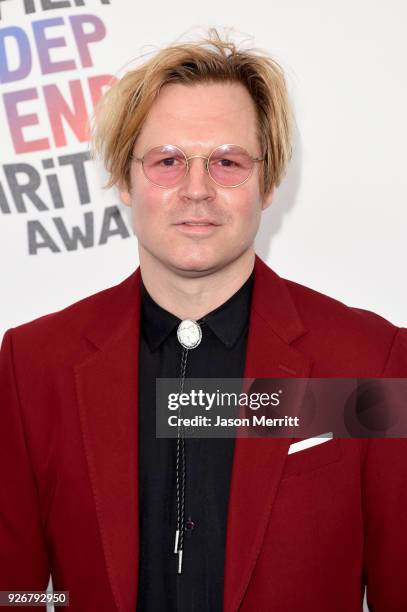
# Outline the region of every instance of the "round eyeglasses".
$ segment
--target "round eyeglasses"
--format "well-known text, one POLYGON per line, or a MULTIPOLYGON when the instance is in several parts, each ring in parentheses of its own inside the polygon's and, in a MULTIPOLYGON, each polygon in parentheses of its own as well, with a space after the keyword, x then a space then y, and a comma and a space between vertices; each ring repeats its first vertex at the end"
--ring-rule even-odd
POLYGON ((203 155, 194 155, 187 157, 183 150, 174 145, 167 144, 151 148, 140 158, 132 155, 131 160, 141 162, 143 171, 147 179, 156 186, 166 188, 175 186, 187 175, 190 168, 189 160, 196 158, 201 158, 205 160, 205 170, 213 181, 218 185, 224 187, 238 187, 247 181, 252 174, 255 162, 265 161, 262 157, 252 157, 243 147, 232 144, 220 145, 213 150, 208 157, 203 155))

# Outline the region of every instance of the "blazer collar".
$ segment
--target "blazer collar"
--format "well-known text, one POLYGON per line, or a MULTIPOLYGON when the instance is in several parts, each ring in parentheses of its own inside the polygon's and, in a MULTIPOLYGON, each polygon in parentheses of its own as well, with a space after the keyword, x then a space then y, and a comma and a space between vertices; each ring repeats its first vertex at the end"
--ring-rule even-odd
MULTIPOLYGON (((251 316, 254 310, 274 332, 285 342, 289 344, 301 336, 307 331, 302 322, 299 314, 290 294, 285 281, 276 273, 256 254, 255 259, 251 307, 251 316)), ((89 325, 84 334, 97 348, 103 348, 109 341, 113 337, 121 332, 132 318, 139 320, 141 303, 141 279, 140 266, 132 274, 110 290, 108 308, 102 307, 98 312, 98 317, 89 325)))
MULTIPOLYGON (((74 367, 77 392, 79 417, 109 581, 118 611, 125 612, 134 608, 137 595, 138 557, 138 360, 140 305, 140 267, 120 284, 95 298, 96 311, 84 334, 94 347, 91 354, 74 367)), ((236 438, 228 510, 224 588, 224 612, 236 612, 243 598, 257 559, 271 514, 291 439, 236 438)), ((308 377, 311 366, 310 359, 290 345, 306 331, 285 282, 256 255, 244 378, 308 377)))

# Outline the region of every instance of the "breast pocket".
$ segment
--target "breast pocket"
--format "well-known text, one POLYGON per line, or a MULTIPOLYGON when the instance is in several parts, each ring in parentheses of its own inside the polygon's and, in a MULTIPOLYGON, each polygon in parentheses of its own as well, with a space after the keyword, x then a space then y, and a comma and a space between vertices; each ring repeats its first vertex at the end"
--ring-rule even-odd
POLYGON ((342 451, 340 439, 331 439, 315 446, 301 450, 292 454, 288 454, 283 471, 282 478, 283 479, 293 476, 298 476, 324 467, 341 459, 342 455, 342 451))

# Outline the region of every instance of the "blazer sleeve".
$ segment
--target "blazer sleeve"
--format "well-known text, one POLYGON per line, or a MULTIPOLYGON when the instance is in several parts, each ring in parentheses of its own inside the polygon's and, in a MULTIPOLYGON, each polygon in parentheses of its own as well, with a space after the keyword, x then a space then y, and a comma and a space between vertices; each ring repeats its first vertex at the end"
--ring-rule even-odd
MULTIPOLYGON (((363 494, 363 506, 365 530, 364 563, 365 579, 367 587, 367 603, 371 612, 402 612, 407 610, 407 582, 406 578, 407 558, 407 437, 402 438, 378 439, 372 438, 367 441, 367 449, 362 470, 363 494)), ((407 329, 399 329, 395 336, 381 375, 388 378, 407 378, 407 329)))
MULTIPOLYGON (((13 331, 9 329, 4 336, 0 353, 0 433, 1 437, 0 450, 0 590, 8 591, 17 590, 47 590, 50 573, 42 527, 36 483, 26 443, 22 410, 19 399, 18 386, 13 356, 13 331)), ((38 606, 38 610, 46 609, 38 606)))

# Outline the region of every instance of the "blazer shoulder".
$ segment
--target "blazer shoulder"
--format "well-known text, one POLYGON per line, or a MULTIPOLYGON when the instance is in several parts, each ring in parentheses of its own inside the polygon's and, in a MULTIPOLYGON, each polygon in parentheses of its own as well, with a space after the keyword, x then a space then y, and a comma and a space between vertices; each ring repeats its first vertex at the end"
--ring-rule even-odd
POLYGON ((318 291, 287 279, 283 279, 298 310, 305 323, 309 323, 311 327, 316 324, 324 325, 355 326, 365 326, 367 330, 384 330, 393 335, 398 328, 387 319, 370 310, 351 306, 335 298, 329 296, 318 291))
POLYGON ((350 306, 336 299, 304 286, 291 280, 283 279, 305 327, 308 331, 303 340, 304 345, 318 346, 320 351, 324 354, 325 363, 333 362, 338 370, 352 367, 356 371, 374 372, 377 376, 383 369, 396 341, 406 331, 392 323, 385 318, 369 310, 350 306))
POLYGON ((113 286, 109 287, 79 300, 57 311, 39 317, 10 329, 6 333, 12 332, 15 343, 21 348, 27 348, 31 354, 37 349, 45 352, 47 348, 57 346, 64 347, 65 355, 71 345, 75 345, 87 329, 96 326, 102 327, 114 324, 121 312, 126 311, 128 293, 134 288, 134 283, 137 270, 122 281, 113 286))

